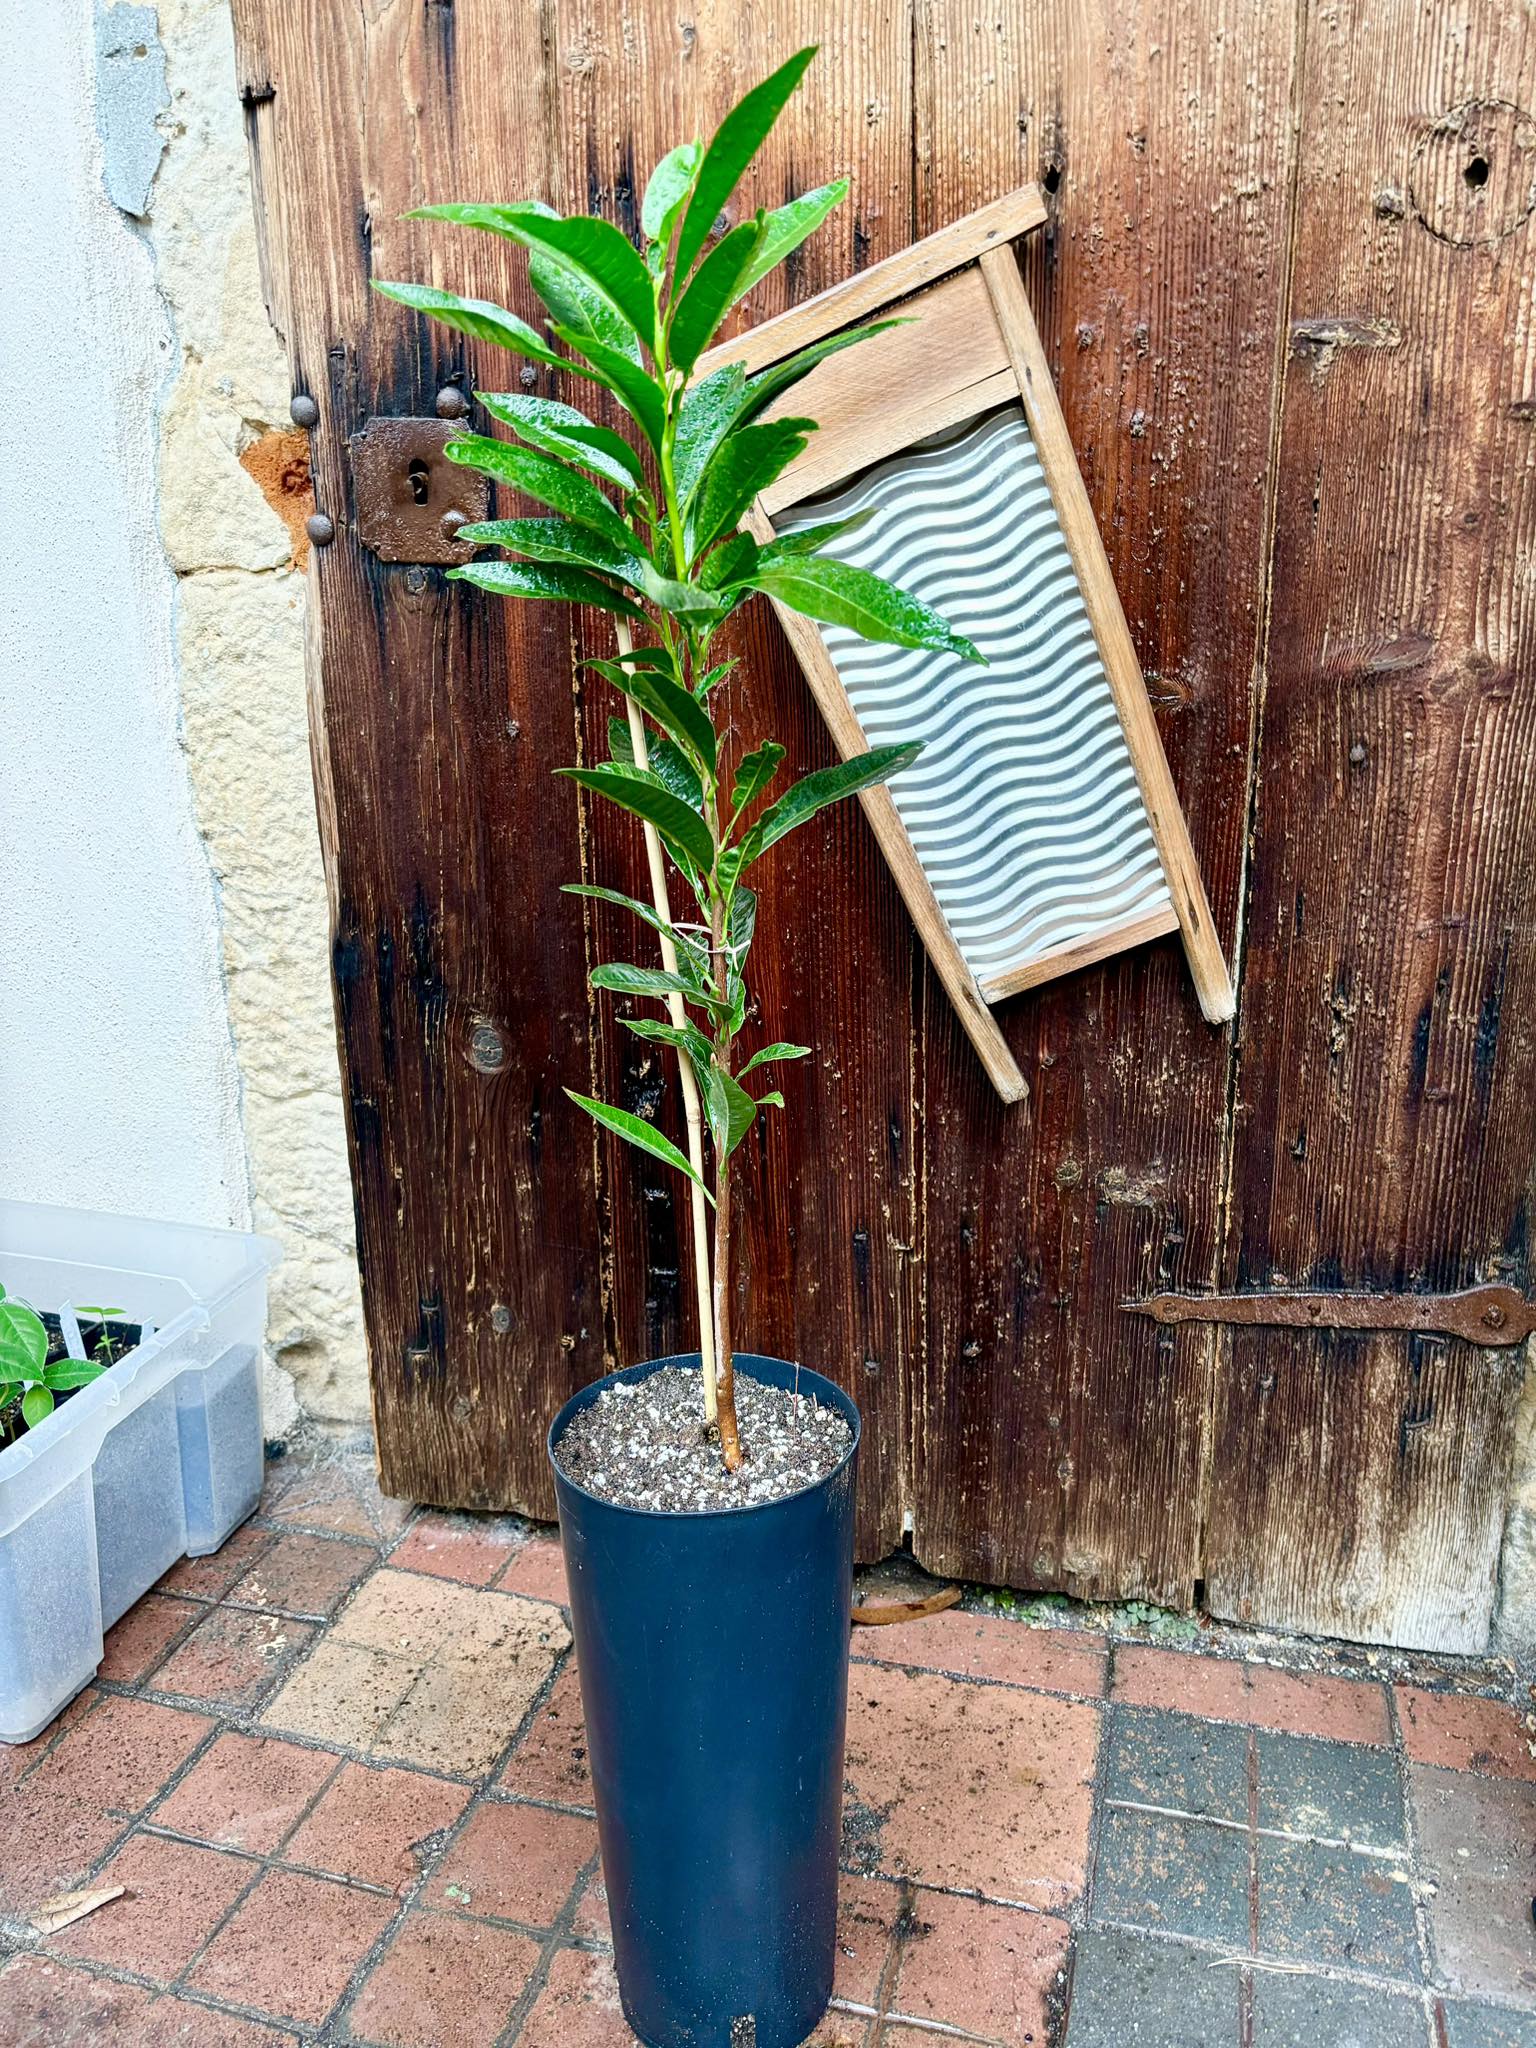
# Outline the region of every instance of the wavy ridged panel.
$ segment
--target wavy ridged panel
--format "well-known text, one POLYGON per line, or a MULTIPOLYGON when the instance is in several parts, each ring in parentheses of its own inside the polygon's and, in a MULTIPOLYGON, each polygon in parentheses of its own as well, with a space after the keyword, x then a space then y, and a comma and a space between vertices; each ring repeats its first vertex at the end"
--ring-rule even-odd
POLYGON ((918 444, 828 494, 798 504, 775 522, 780 533, 872 508, 877 516, 834 546, 837 556, 888 577, 933 605, 989 658, 987 669, 932 652, 871 645, 846 628, 822 628, 828 649, 869 742, 924 739, 923 757, 891 783, 891 797, 963 956, 980 982, 1167 908, 1169 893, 1086 609, 1022 407, 1014 403, 918 444))

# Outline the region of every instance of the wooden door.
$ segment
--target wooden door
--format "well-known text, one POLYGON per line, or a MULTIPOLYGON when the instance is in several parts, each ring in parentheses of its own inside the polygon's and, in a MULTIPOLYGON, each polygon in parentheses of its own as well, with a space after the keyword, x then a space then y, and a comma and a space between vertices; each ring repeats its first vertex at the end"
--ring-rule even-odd
MULTIPOLYGON (((601 1144, 559 1091, 565 1081, 675 1120, 670 1079, 584 992, 587 961, 616 935, 557 893, 563 880, 640 881, 639 850, 615 816, 583 813, 549 771, 595 746, 606 709, 573 666, 603 646, 601 621, 502 605, 360 546, 349 440, 375 416, 427 416, 451 379, 497 387, 509 367, 367 294, 369 274, 446 282, 537 316, 503 245, 398 217, 424 199, 535 196, 634 226, 639 189, 665 146, 710 127, 745 85, 807 40, 823 53, 732 213, 847 171, 851 207, 746 308, 755 321, 1035 176, 1054 209, 1025 262, 1029 285, 1241 993, 1234 1033, 1202 1024, 1171 940, 1015 1000, 999 1014, 1033 1091, 1026 1109, 1000 1107, 925 960, 857 810, 788 841, 766 868, 756 980, 764 1011, 820 1046, 789 1083, 789 1115, 747 1171, 752 1341, 831 1371, 866 1410, 859 1543, 875 1555, 903 1538, 936 1570, 1385 1639, 1476 1648, 1487 1634, 1522 1355, 1417 1339, 1158 1329, 1120 1304, 1165 1286, 1218 1291, 1289 1284, 1400 1290, 1527 1274, 1536 828, 1519 792, 1536 762, 1529 584, 1517 567, 1532 530, 1531 222, 1523 175, 1536 43, 1512 9, 1461 36, 1400 0, 1375 13, 1235 0, 1010 0, 984 17, 945 0, 699 6, 687 19, 655 0, 234 0, 273 313, 320 419, 311 439, 318 501, 338 527, 312 585, 314 730, 381 1462, 390 1489, 426 1500, 551 1511, 540 1439, 556 1402, 607 1366, 692 1343, 685 1214, 663 1174, 601 1144)), ((802 770, 832 753, 775 625, 762 613, 741 628, 740 723, 777 732, 802 770)))

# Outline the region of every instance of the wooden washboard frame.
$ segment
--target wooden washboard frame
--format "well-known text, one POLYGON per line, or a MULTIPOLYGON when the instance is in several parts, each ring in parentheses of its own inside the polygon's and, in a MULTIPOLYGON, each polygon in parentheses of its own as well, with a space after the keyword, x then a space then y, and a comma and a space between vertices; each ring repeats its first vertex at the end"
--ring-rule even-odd
MULTIPOLYGON (((1233 989, 1129 632, 1011 244, 1047 218, 1039 188, 1031 184, 710 352, 700 373, 737 361, 753 374, 846 325, 894 312, 915 321, 826 360, 770 411, 815 417, 822 425, 799 460, 759 499, 745 523, 761 542, 773 539, 776 519, 962 423, 1022 408, 1018 438, 1038 464, 1078 589, 1062 608, 1084 611, 1129 761, 1163 882, 1156 905, 981 975, 966 957, 888 788, 865 791, 860 800, 931 958, 990 1077, 1005 1102, 1024 1098, 1027 1085, 988 1006, 1024 989, 1178 928, 1202 1012, 1214 1024, 1232 1019, 1233 989)), ((871 744, 822 626, 775 605, 836 745, 846 757, 871 744)))

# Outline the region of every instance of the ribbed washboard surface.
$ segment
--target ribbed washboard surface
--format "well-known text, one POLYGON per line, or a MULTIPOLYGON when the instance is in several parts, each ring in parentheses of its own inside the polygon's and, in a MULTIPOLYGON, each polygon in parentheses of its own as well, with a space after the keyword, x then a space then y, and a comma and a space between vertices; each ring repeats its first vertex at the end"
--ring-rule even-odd
POLYGON ((1082 939, 1157 912, 1170 898, 1085 607, 1023 410, 1016 402, 915 445, 830 494, 798 504, 774 522, 781 533, 874 507, 870 525, 833 543, 832 553, 891 579, 928 601, 988 657, 987 669, 931 652, 870 645, 846 628, 823 627, 828 649, 869 742, 924 739, 925 754, 890 785, 895 806, 965 961, 982 984, 1082 939))

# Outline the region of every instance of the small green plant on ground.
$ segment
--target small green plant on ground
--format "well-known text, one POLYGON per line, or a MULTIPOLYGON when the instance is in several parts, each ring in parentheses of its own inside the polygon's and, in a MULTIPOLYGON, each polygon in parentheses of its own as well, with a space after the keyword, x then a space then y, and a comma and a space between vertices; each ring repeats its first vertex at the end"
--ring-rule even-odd
POLYGON ((883 745, 774 791, 787 750, 773 738, 729 750, 719 694, 735 663, 710 658, 718 631, 753 595, 768 594, 799 613, 879 641, 982 659, 934 610, 881 578, 823 552, 858 520, 837 521, 762 545, 739 525, 755 500, 806 447, 813 419, 766 415, 819 361, 894 324, 882 321, 843 331, 754 376, 732 362, 697 378, 696 368, 734 305, 817 229, 848 192, 841 179, 711 237, 718 217, 816 52, 804 49, 746 95, 707 144, 683 143, 659 162, 642 197, 643 253, 605 219, 560 216, 541 203, 426 205, 416 213, 500 235, 528 252, 528 281, 550 316, 551 339, 500 306, 409 283, 378 283, 377 290, 471 337, 598 387, 628 420, 621 434, 567 404, 525 393, 476 395, 515 442, 465 433, 445 452, 547 509, 548 516, 499 519, 460 529, 461 540, 502 547, 513 560, 475 562, 448 572, 495 594, 596 606, 618 619, 619 653, 589 664, 628 700, 629 717, 610 722, 610 759, 560 772, 646 822, 697 910, 676 918, 658 858, 651 904, 599 885, 569 884, 570 892, 623 906, 660 938, 663 965, 603 964, 590 976, 594 987, 662 1004, 663 1016, 623 1016, 627 1029, 676 1051, 686 1094, 696 1086, 711 1142, 709 1178, 655 1125, 617 1106, 567 1091, 598 1123, 685 1175, 714 1207, 712 1294, 714 1385, 705 1364, 705 1414, 716 1416, 725 1465, 741 1464, 732 1367, 732 1157, 765 1109, 784 1107, 764 1070, 807 1055, 809 1046, 776 1039, 739 1058, 758 899, 744 878, 771 848, 826 806, 896 775, 916 757, 918 745, 883 745))
MULTIPOLYGON (((50 1334, 41 1317, 27 1304, 11 1296, 0 1285, 0 1443, 15 1433, 13 1417, 18 1410, 23 1426, 34 1428, 52 1412, 58 1394, 74 1391, 98 1377, 112 1361, 110 1353, 90 1360, 66 1357, 49 1362, 50 1334)), ((104 1318, 111 1311, 81 1311, 104 1318)))

